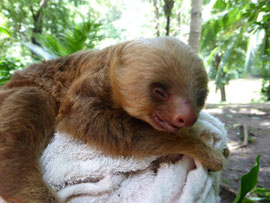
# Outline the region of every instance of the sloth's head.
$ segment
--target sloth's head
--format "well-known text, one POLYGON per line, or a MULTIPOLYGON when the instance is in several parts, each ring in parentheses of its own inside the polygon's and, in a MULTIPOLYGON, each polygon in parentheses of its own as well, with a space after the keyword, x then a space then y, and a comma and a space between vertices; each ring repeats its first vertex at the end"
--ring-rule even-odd
POLYGON ((157 130, 175 132, 184 127, 190 127, 196 122, 198 115, 204 105, 208 91, 207 82, 208 84, 208 78, 201 59, 189 47, 179 40, 169 37, 163 37, 159 38, 149 39, 135 41, 131 41, 121 44, 121 48, 118 49, 117 54, 113 55, 115 59, 110 71, 110 76, 113 89, 114 97, 115 102, 129 114, 148 123, 157 130))

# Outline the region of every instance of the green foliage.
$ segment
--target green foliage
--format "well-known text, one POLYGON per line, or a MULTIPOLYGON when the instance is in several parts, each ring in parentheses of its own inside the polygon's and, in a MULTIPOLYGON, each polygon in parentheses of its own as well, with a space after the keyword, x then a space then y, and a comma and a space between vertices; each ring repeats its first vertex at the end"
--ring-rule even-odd
MULTIPOLYGON (((250 28, 248 32, 250 33, 250 41, 249 39, 247 54, 245 68, 246 66, 246 73, 251 72, 252 74, 252 71, 256 72, 258 71, 254 68, 259 64, 255 64, 254 62, 262 59, 260 56, 269 54, 269 50, 270 26, 270 2, 268 1, 260 1, 256 4, 254 3, 250 3, 245 13, 243 13, 243 16, 247 19, 249 24, 250 24, 250 28)), ((260 67, 258 68, 262 68, 264 67, 260 67)))
POLYGON ((0 19, 1 25, 5 25, 5 26, 13 36, 8 39, 0 39, 0 43, 1 47, 0 52, 0 56, 11 55, 16 57, 31 55, 31 53, 26 47, 19 44, 18 42, 34 43, 38 45, 35 41, 34 35, 38 33, 40 34, 51 35, 54 37, 61 38, 63 34, 72 28, 74 24, 73 22, 81 22, 81 19, 85 19, 93 21, 96 21, 95 15, 96 13, 90 6, 89 2, 85 0, 51 0, 47 1, 35 0, 23 0, 19 1, 15 0, 2 0, 0 4, 0 19), (18 54, 12 53, 15 46, 18 54))
POLYGON ((267 101, 270 101, 270 48, 264 52, 262 49, 258 52, 260 53, 257 56, 256 59, 259 57, 260 54, 261 60, 256 60, 256 61, 255 64, 259 67, 260 67, 258 72, 259 72, 262 78, 262 81, 261 92, 264 97, 267 101))
POLYGON ((18 59, 14 58, 3 58, 1 59, 0 60, 0 86, 7 82, 11 77, 14 71, 21 69, 24 65, 25 64, 18 59))
POLYGON ((248 200, 253 201, 263 201, 267 200, 270 201, 270 188, 265 188, 257 187, 259 188, 254 188, 251 192, 251 194, 256 195, 256 197, 252 197, 248 198, 248 200))
POLYGON ((229 45, 226 51, 223 56, 219 65, 216 77, 216 85, 217 89, 221 87, 223 85, 227 84, 230 79, 231 78, 227 77, 229 75, 224 73, 226 73, 225 68, 225 66, 232 51, 234 47, 235 43, 233 40, 229 45))
POLYGON ((230 0, 216 0, 211 12, 211 18, 203 24, 201 46, 202 55, 208 56, 209 73, 211 78, 216 80, 217 89, 221 89, 222 85, 228 84, 229 80, 235 77, 241 77, 248 73, 256 76, 260 76, 264 79, 262 85, 262 91, 269 99, 270 86, 268 81, 270 80, 268 69, 269 57, 268 58, 268 62, 264 60, 265 56, 269 56, 270 23, 270 1, 259 1, 252 3, 248 0, 240 0, 236 1, 230 0))
MULTIPOLYGON (((202 35, 202 39, 201 48, 202 50, 206 48, 211 50, 217 46, 222 45, 225 41, 225 47, 228 42, 229 38, 238 34, 241 36, 240 29, 245 26, 242 24, 242 20, 241 16, 242 10, 246 5, 242 5, 240 2, 242 1, 234 1, 230 0, 226 1, 222 0, 217 0, 215 4, 213 5, 211 13, 211 18, 207 21, 203 23, 202 35)), ((244 1, 247 3, 249 1, 244 1)))
POLYGON ((44 7, 41 7, 41 0, 19 0, 21 1, 13 0, 2 0, 0 6, 1 10, 9 20, 6 26, 10 27, 18 39, 26 41, 32 33, 34 22, 35 24, 35 17, 39 12, 41 13, 40 17, 43 21, 39 23, 42 27, 42 32, 61 33, 65 31, 65 28, 69 26, 71 19, 75 16, 75 12, 79 12, 74 9, 70 9, 70 7, 76 7, 82 4, 87 4, 83 1, 73 0, 50 0, 46 3, 44 7))
POLYGON ((112 21, 119 19, 120 12, 117 5, 112 5, 109 0, 97 1, 98 0, 91 1, 91 5, 88 0, 51 0, 47 1, 35 0, 2 0, 0 4, 0 44, 1 72, 1 79, 2 83, 10 77, 12 72, 18 68, 15 63, 15 59, 29 57, 34 60, 39 59, 50 59, 72 53, 84 49, 92 49, 106 34, 106 39, 119 37, 119 30, 116 30, 112 21), (108 8, 108 12, 104 12, 104 8, 108 8), (94 4, 95 9, 91 8, 94 4), (95 22, 102 22, 102 24, 95 22), (103 7, 101 10, 99 7, 103 7), (3 62, 7 60, 5 64, 3 62))
POLYGON ((245 197, 247 194, 249 192, 256 186, 257 182, 257 178, 259 170, 259 166, 260 154, 256 159, 256 165, 252 168, 251 169, 247 174, 243 175, 241 179, 241 183, 240 187, 238 191, 237 197, 235 199, 233 203, 241 203, 245 201, 245 197))
POLYGON ((6 28, 2 26, 0 26, 0 33, 2 33, 9 37, 11 36, 11 35, 7 28, 6 28))
POLYGON ((35 59, 43 59, 48 60, 57 58, 57 55, 54 55, 54 54, 39 46, 31 43, 22 42, 22 44, 26 46, 36 57, 35 59))
POLYGON ((247 9, 246 13, 243 14, 248 20, 251 26, 250 33, 251 33, 251 37, 248 48, 246 62, 246 72, 254 72, 262 77, 262 82, 261 93, 265 96, 266 100, 270 101, 270 1, 258 1, 258 4, 250 3, 247 9))
POLYGON ((267 101, 270 101, 270 68, 267 68, 269 69, 265 71, 267 72, 263 75, 264 77, 262 81, 262 85, 261 90, 262 94, 266 97, 267 101))
POLYGON ((212 17, 208 21, 204 22, 202 31, 201 50, 202 54, 208 56, 208 61, 210 77, 211 78, 216 80, 216 88, 218 89, 227 84, 232 78, 236 78, 241 77, 243 72, 240 68, 244 62, 244 51, 246 47, 246 38, 243 29, 246 27, 242 25, 241 12, 244 6, 238 2, 231 1, 217 0, 213 6, 212 11, 212 17))
POLYGON ((117 21, 121 18, 121 11, 117 6, 113 5, 107 10, 105 17, 106 18, 101 20, 102 24, 102 27, 103 33, 106 38, 110 38, 120 40, 120 37, 121 33, 123 30, 119 28, 116 28, 113 23, 117 21))
POLYGON ((27 47, 31 49, 36 55, 42 58, 49 59, 67 55, 78 51, 84 49, 89 49, 94 47, 96 43, 102 39, 102 35, 98 34, 101 24, 87 21, 89 22, 83 22, 79 24, 75 25, 70 29, 65 31, 67 32, 59 36, 59 37, 47 34, 40 34, 34 35, 35 37, 41 45, 41 47, 28 43, 24 43, 27 47))

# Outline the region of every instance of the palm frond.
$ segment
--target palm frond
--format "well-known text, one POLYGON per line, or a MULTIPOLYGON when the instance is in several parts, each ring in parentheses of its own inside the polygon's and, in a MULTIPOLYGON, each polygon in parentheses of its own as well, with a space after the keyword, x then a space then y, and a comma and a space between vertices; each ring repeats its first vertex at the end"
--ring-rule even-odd
POLYGON ((30 43, 22 42, 21 43, 31 50, 34 54, 43 59, 48 60, 53 59, 57 57, 57 55, 55 55, 51 52, 49 52, 43 48, 34 44, 30 43))
POLYGON ((40 44, 42 46, 38 46, 30 43, 22 43, 26 46, 34 53, 38 56, 45 59, 49 59, 58 57, 68 55, 83 49, 87 49, 95 47, 95 42, 99 41, 103 38, 98 32, 100 29, 101 24, 88 21, 77 24, 74 23, 73 27, 69 30, 67 30, 66 34, 63 34, 57 37, 52 35, 46 34, 38 34, 34 35, 34 36, 40 44))
POLYGON ((257 51, 259 46, 263 41, 263 39, 265 35, 265 31, 261 29, 262 30, 253 31, 250 35, 248 43, 247 52, 245 62, 245 74, 246 74, 251 71, 251 69, 254 64, 256 56, 257 51))

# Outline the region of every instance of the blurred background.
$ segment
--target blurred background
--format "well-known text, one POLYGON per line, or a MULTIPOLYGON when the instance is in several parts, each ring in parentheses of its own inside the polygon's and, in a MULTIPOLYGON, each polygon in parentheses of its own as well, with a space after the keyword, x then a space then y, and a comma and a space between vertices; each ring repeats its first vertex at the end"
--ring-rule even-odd
POLYGON ((192 16, 192 1, 187 0, 52 0, 0 0, 0 84, 4 84, 10 77, 14 70, 24 67, 31 63, 72 53, 82 49, 102 48, 121 41, 134 39, 168 35, 176 37, 187 43, 195 43, 195 49, 204 60, 210 79, 213 80, 209 97, 209 103, 225 102, 234 103, 264 102, 270 100, 270 80, 269 39, 270 33, 269 18, 270 3, 266 0, 194 0, 192 16))
POLYGON ((112 0, 0 0, 0 85, 6 83, 14 72, 28 66, 29 64, 70 54, 82 49, 99 49, 126 40, 163 36, 173 36, 180 39, 191 46, 200 56, 203 60, 210 79, 209 88, 210 90, 206 107, 206 111, 216 116, 225 123, 227 128, 231 153, 228 163, 223 173, 223 182, 226 188, 233 193, 239 186, 241 175, 247 171, 253 165, 258 154, 262 154, 258 184, 259 191, 253 191, 254 194, 270 201, 270 79, 270 0, 264 0, 112 0))

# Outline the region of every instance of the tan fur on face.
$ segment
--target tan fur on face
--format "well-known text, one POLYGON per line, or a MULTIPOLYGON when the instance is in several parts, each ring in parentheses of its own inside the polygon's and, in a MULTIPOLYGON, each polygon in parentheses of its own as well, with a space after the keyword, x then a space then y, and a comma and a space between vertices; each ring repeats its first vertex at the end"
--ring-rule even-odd
POLYGON ((181 95, 193 101, 198 89, 207 91, 207 84, 208 78, 201 61, 190 48, 180 41, 173 38, 159 38, 128 42, 125 45, 118 54, 118 59, 111 72, 111 79, 117 86, 115 94, 116 100, 122 102, 120 105, 131 115, 144 120, 147 116, 146 113, 149 113, 149 109, 153 108, 152 102, 149 93, 149 84, 156 82, 162 82, 172 87, 181 95))

